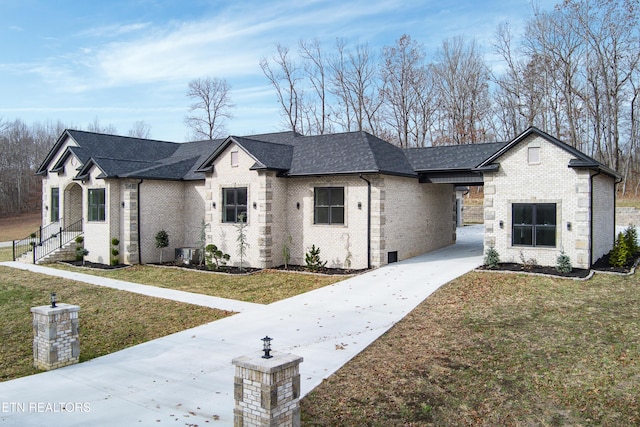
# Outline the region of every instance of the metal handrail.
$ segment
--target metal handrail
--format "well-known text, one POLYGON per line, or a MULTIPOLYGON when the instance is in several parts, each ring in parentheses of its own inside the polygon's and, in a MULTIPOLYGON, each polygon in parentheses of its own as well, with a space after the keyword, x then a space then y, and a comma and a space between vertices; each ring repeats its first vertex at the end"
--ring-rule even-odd
POLYGON ((13 241, 13 261, 31 251, 33 263, 65 245, 81 234, 83 230, 82 226, 83 220, 81 219, 64 228, 59 225, 64 222, 56 223, 52 223, 44 227, 40 227, 37 231, 26 238, 17 241, 13 241))

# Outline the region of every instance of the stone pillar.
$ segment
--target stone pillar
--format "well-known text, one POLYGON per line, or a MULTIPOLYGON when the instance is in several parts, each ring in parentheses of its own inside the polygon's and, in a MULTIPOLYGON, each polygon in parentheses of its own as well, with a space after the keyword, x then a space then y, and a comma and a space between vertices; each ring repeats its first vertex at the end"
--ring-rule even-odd
POLYGON ((237 358, 231 362, 235 365, 234 392, 235 403, 234 416, 234 427, 263 426, 300 426, 300 409, 299 405, 300 389, 300 382, 299 365, 304 358, 291 354, 283 354, 276 352, 272 352, 272 358, 268 359, 262 358, 262 352, 237 358))
POLYGON ((49 370, 72 364, 78 363, 80 351, 79 342, 79 306, 61 303, 55 307, 47 306, 32 307, 34 336, 33 344, 34 366, 39 369, 49 370))

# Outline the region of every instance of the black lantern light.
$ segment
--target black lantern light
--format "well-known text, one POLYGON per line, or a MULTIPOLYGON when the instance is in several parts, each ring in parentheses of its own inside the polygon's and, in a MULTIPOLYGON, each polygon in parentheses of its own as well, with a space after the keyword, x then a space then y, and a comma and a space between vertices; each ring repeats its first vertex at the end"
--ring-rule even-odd
POLYGON ((274 357, 270 354, 271 350, 271 345, 272 337, 271 339, 268 335, 261 339, 263 342, 263 350, 265 354, 261 357, 267 359, 274 357))
POLYGON ((51 308, 55 308, 56 307, 57 297, 55 292, 53 292, 50 294, 51 308))

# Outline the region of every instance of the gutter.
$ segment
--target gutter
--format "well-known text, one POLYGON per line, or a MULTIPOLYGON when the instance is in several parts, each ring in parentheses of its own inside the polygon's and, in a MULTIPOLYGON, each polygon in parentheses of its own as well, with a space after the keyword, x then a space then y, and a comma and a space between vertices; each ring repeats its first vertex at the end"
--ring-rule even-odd
POLYGON ((367 199, 367 268, 371 270, 371 182, 365 178, 364 178, 362 174, 359 174, 359 178, 363 180, 367 183, 368 188, 367 199))

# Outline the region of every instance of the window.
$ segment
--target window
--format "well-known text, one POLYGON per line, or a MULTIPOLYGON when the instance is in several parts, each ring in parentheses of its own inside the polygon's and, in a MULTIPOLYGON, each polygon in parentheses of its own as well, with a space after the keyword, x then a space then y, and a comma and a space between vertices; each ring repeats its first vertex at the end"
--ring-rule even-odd
POLYGON ((344 187, 319 187, 314 189, 314 224, 344 224, 344 187))
POLYGON ((223 188, 223 222, 228 222, 233 223, 240 222, 240 215, 244 214, 244 222, 247 222, 247 187, 241 188, 223 188))
POLYGON ((50 205, 51 213, 50 211, 51 218, 51 222, 58 222, 59 220, 59 188, 57 187, 52 187, 51 190, 51 198, 50 205))
POLYGON ((531 164, 536 164, 540 163, 540 147, 529 147, 528 150, 528 163, 531 164))
POLYGON ((105 221, 105 189, 88 189, 88 221, 105 221))
POLYGON ((512 222, 513 226, 512 235, 512 244, 515 246, 529 246, 556 247, 556 204, 548 203, 540 204, 512 204, 512 222))
POLYGON ((233 167, 237 167, 239 164, 238 152, 236 151, 234 151, 230 153, 231 165, 233 167))

